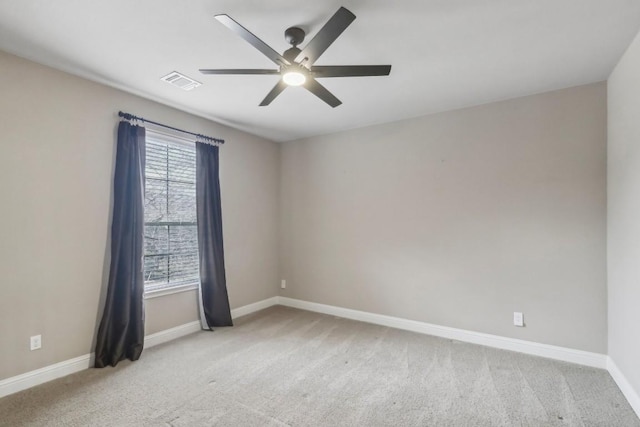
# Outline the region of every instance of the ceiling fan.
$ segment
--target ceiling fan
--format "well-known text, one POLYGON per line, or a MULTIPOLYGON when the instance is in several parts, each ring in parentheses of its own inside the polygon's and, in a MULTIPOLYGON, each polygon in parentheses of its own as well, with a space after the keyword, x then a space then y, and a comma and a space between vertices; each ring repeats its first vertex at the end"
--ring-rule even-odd
POLYGON ((215 15, 216 19, 256 48, 277 65, 279 69, 200 69, 201 74, 209 74, 228 75, 232 74, 247 75, 280 75, 281 79, 262 101, 259 106, 267 106, 288 86, 302 86, 334 108, 343 103, 315 79, 321 78, 340 77, 382 76, 390 75, 391 65, 360 65, 318 66, 312 65, 356 18, 354 14, 342 6, 301 51, 297 46, 304 41, 305 33, 300 27, 290 27, 285 32, 285 38, 292 46, 281 55, 257 37, 226 14, 215 15))

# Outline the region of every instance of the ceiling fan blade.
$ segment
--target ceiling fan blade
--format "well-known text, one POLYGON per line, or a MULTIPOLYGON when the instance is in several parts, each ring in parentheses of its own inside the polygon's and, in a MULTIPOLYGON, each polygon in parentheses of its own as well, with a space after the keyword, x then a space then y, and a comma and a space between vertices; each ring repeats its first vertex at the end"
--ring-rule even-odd
POLYGON ((301 62, 304 58, 308 58, 306 66, 313 64, 324 52, 356 18, 354 14, 342 6, 329 20, 299 54, 296 58, 296 62, 301 62))
POLYGON ((281 55, 252 33, 238 23, 226 14, 214 15, 215 19, 216 19, 228 28, 241 37, 261 52, 277 65, 290 65, 290 63, 281 55))
POLYGON ((273 88, 267 95, 259 105, 260 106, 266 106, 270 104, 288 85, 281 79, 273 88))
POLYGON ((200 69, 199 71, 203 74, 228 75, 263 75, 280 74, 279 70, 261 69, 200 69))
POLYGON ((314 79, 310 78, 305 82, 304 87, 315 95, 334 108, 343 103, 328 90, 314 79))
POLYGON ((348 65, 344 66, 315 66, 311 67, 311 71, 316 78, 335 77, 353 77, 376 76, 385 76, 389 75, 391 69, 391 65, 348 65))

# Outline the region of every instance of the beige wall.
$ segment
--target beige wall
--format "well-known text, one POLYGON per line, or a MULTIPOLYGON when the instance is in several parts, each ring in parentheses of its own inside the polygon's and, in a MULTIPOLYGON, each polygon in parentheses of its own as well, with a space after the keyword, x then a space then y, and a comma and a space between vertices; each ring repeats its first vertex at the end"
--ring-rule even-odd
POLYGON ((596 84, 288 143, 282 145, 281 212, 282 275, 288 283, 280 295, 464 329, 602 353, 607 352, 606 275, 606 83, 596 84), (513 311, 523 311, 527 327, 518 329, 511 324, 513 311))
POLYGON ((640 394, 640 193, 640 34, 631 45, 608 80, 608 275, 609 355, 625 376, 639 397, 640 394))
MULTIPOLYGON (((229 296, 233 308, 277 295, 278 278, 279 145, 129 94, 79 78, 0 52, 0 119, 0 379, 8 377, 89 353, 92 349, 101 293, 108 265, 107 255, 115 136, 118 109, 201 133, 223 138, 228 141, 221 150, 221 180, 224 230, 229 296), (29 336, 42 333, 43 349, 29 352, 29 336)), ((147 300, 147 332, 152 333, 197 319, 195 291, 147 300)))
MULTIPOLYGON (((0 94, 0 309, 0 380, 91 352, 108 262, 108 239, 117 110, 122 110, 228 140, 221 152, 221 176, 227 276, 232 309, 276 295, 280 277, 288 280, 281 295, 461 328, 603 353, 606 349, 605 241, 606 89, 602 83, 279 145, 162 105, 26 61, 0 52, 0 94), (513 310, 525 312, 526 329, 510 325, 513 310), (43 334, 43 350, 28 350, 29 335, 43 334)), ((198 319, 194 291, 146 300, 148 334, 198 319)))

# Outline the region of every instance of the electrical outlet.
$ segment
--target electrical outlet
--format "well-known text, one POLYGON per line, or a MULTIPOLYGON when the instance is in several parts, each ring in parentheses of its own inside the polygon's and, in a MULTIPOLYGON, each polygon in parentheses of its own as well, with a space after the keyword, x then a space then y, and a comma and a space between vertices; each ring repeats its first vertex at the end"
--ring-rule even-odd
POLYGON ((524 327, 523 313, 519 312, 514 312, 513 317, 513 321, 514 325, 520 327, 524 327))
POLYGON ((286 280, 282 279, 284 280, 281 280, 281 288, 284 289, 286 288, 286 280))
POLYGON ((31 336, 30 339, 30 350, 36 350, 41 348, 42 346, 42 339, 41 335, 37 335, 35 336, 31 336))

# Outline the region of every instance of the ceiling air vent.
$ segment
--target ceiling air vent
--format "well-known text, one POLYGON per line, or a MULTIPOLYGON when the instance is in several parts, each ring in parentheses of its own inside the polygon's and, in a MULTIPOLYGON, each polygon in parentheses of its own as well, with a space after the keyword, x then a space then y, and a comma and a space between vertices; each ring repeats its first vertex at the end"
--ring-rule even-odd
POLYGON ((201 83, 194 80, 184 75, 174 71, 160 79, 180 88, 186 91, 189 91, 201 85, 201 83))

